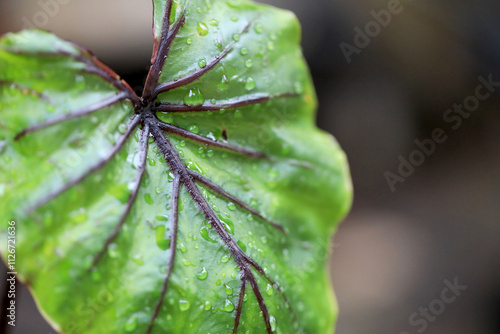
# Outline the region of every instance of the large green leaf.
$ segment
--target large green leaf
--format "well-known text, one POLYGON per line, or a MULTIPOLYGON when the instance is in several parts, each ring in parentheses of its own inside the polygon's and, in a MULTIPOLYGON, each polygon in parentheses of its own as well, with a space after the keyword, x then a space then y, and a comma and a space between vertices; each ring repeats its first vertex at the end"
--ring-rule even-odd
MULTIPOLYGON (((20 277, 31 289, 43 313, 62 333, 331 333, 336 313, 325 265, 331 234, 350 206, 351 188, 345 156, 332 137, 314 127, 315 92, 299 46, 300 28, 293 14, 250 1, 154 0, 154 25, 155 45, 151 68, 142 97, 138 97, 126 83, 87 51, 47 32, 34 30, 5 35, 0 42, 0 209, 2 221, 17 221, 16 269, 20 277)), ((6 224, 2 224, 2 240, 6 240, 6 224)))

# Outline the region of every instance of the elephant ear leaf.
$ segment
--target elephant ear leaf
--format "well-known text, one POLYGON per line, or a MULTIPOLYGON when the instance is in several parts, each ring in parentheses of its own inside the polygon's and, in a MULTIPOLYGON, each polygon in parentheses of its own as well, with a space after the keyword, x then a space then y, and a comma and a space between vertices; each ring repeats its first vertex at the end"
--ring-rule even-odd
MULTIPOLYGON (((43 314, 59 332, 69 333, 331 333, 336 312, 325 266, 331 233, 350 207, 352 193, 345 155, 330 136, 318 130, 314 123, 316 100, 314 90, 300 47, 300 27, 291 13, 245 0, 214 1, 154 0, 154 43, 152 64, 141 96, 87 50, 44 31, 34 30, 5 35, 0 41, 0 210, 3 219, 17 221, 17 250, 15 268, 20 279, 29 286, 43 314)), ((7 224, 1 230, 6 241, 7 224)))

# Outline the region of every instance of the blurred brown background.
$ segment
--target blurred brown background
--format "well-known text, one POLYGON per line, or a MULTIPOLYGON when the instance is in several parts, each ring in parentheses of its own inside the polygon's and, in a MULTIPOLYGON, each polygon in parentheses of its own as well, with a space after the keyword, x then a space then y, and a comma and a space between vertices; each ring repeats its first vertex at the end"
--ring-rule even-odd
MULTIPOLYGON (((320 102, 318 125, 336 136, 349 157, 355 188, 355 207, 336 235, 331 264, 331 274, 340 306, 337 334, 441 334, 500 333, 500 88, 476 106, 474 96, 480 83, 478 76, 500 82, 500 5, 497 0, 472 1, 460 0, 423 1, 371 0, 269 0, 263 1, 296 12, 303 25, 303 46, 315 80, 320 102), (435 144, 435 151, 428 156, 417 152, 415 141, 431 138, 434 129, 442 129, 447 141, 435 144), (419 165, 396 183, 400 159, 410 160, 419 165), (472 111, 459 113, 447 110, 465 102, 472 111), (445 290, 455 283, 468 287, 464 290, 445 290), (357 28, 364 32, 367 26, 369 34, 356 40, 357 28), (393 173, 393 190, 386 179, 387 172, 393 173), (347 59, 341 47, 352 52, 347 59), (383 24, 374 24, 377 15, 383 24)), ((0 0, 0 33, 16 31, 29 24, 48 29, 88 47, 134 86, 141 87, 147 69, 151 50, 151 5, 149 0, 0 0), (55 1, 57 6, 43 6, 55 1)), ((11 334, 53 333, 37 312, 26 290, 22 292, 18 326, 11 334)))

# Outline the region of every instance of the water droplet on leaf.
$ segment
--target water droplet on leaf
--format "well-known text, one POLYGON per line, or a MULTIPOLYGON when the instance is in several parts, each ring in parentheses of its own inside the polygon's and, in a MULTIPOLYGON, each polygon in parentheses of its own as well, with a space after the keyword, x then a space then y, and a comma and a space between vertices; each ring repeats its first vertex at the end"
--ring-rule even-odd
POLYGON ((199 22, 197 26, 197 31, 200 36, 205 36, 207 35, 209 31, 207 25, 203 23, 199 22))
POLYGON ((204 267, 203 267, 200 273, 196 275, 199 280, 206 280, 208 276, 208 272, 206 268, 204 267))

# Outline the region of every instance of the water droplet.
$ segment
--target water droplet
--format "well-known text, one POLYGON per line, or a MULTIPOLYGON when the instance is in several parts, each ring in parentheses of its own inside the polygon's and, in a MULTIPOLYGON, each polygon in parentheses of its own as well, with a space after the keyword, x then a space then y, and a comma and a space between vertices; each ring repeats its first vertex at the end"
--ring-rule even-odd
POLYGON ((209 22, 210 25, 213 26, 218 26, 218 21, 215 19, 211 19, 209 22))
POLYGON ((243 252, 246 252, 247 250, 247 248, 245 244, 241 241, 241 240, 237 242, 238 245, 243 252))
POLYGON ((245 61, 245 65, 248 69, 249 68, 253 67, 253 63, 252 59, 248 59, 245 61))
POLYGON ((209 157, 213 157, 214 153, 212 150, 208 150, 210 151, 207 151, 207 156, 209 157))
POLYGON ((248 54, 248 49, 246 47, 242 47, 244 48, 241 48, 240 53, 241 55, 245 55, 248 54))
POLYGON ((144 263, 141 256, 140 255, 136 255, 132 258, 133 262, 134 262, 139 265, 143 265, 144 263))
POLYGON ((199 67, 202 68, 206 67, 207 66, 207 62, 206 59, 202 58, 204 59, 200 59, 198 63, 199 67))
POLYGON ((277 320, 272 316, 270 316, 270 323, 271 329, 274 333, 276 331, 277 327, 277 320))
POLYGON ((197 31, 200 36, 205 36, 207 35, 209 31, 207 25, 203 23, 199 22, 197 26, 197 31))
POLYGON ((232 16, 231 19, 231 21, 236 22, 238 21, 238 17, 236 16, 232 16))
POLYGON ((223 311, 228 312, 232 312, 234 309, 234 305, 230 300, 226 299, 225 301, 225 305, 223 309, 223 311))
POLYGON ((191 38, 187 38, 186 43, 189 45, 193 44, 192 43, 192 39, 191 38))
POLYGON ((303 92, 303 87, 301 83, 299 82, 295 82, 294 85, 294 92, 297 94, 302 94, 303 92))
POLYGON ((232 39, 236 42, 238 42, 239 41, 241 36, 239 35, 241 34, 235 33, 237 34, 233 34, 232 39))
POLYGON ((209 301, 205 301, 204 306, 204 310, 208 311, 209 310, 213 307, 212 306, 210 302, 209 301))
POLYGON ((225 286, 225 290, 227 295, 232 295, 233 293, 233 289, 231 287, 226 284, 223 286, 225 286))
POLYGON ((163 250, 167 250, 170 246, 170 237, 166 235, 166 229, 165 225, 160 225, 155 229, 156 235, 156 242, 158 247, 163 250))
POLYGON ((196 265, 191 262, 191 261, 184 259, 183 258, 182 262, 184 265, 185 266, 191 266, 195 267, 196 265))
POLYGON ((270 41, 269 42, 268 40, 267 45, 268 50, 274 50, 275 48, 274 42, 270 41))
POLYGON ((218 85, 220 91, 226 91, 229 87, 229 81, 226 75, 223 75, 220 83, 219 86, 218 85))
POLYGON ((273 294, 274 290, 273 286, 271 284, 267 284, 266 291, 267 295, 270 296, 273 294))
POLYGON ((220 286, 222 284, 221 279, 219 279, 215 282, 216 286, 220 286))
POLYGON ((229 256, 227 255, 223 255, 221 259, 221 260, 223 263, 227 263, 229 260, 229 256))
POLYGON ((71 219, 72 221, 76 223, 81 223, 86 221, 88 217, 87 212, 84 207, 74 211, 70 213, 71 219))
POLYGON ((196 275, 199 280, 206 280, 208 276, 208 272, 206 268, 204 266, 201 271, 201 272, 196 275))
POLYGON ((253 78, 252 79, 251 77, 247 79, 245 84, 245 88, 247 91, 251 91, 251 90, 255 89, 256 85, 256 84, 253 78))
POLYGON ((262 23, 258 22, 256 23, 255 24, 254 29, 256 33, 260 34, 264 31, 264 27, 262 23))
POLYGON ((134 315, 129 319, 127 321, 124 327, 125 331, 130 332, 134 331, 136 329, 138 321, 138 319, 136 315, 134 315))
POLYGON ((234 224, 231 220, 227 219, 224 219, 219 216, 219 217, 221 221, 224 225, 225 228, 229 233, 234 234, 234 224))
POLYGON ((190 307, 190 302, 186 300, 179 300, 179 307, 181 311, 187 311, 190 307))
POLYGON ((144 196, 144 199, 147 204, 152 205, 154 202, 152 196, 148 193, 147 192, 144 196))
POLYGON ((192 125, 189 127, 189 131, 195 134, 198 134, 199 133, 199 129, 197 125, 192 125))
POLYGON ((118 130, 121 134, 125 133, 125 132, 127 128, 128 127, 124 124, 120 124, 118 128, 118 130))
POLYGON ((202 105, 205 101, 205 100, 199 89, 191 89, 188 93, 184 98, 184 103, 187 105, 191 106, 195 106, 202 105))
POLYGON ((113 243, 108 246, 108 251, 107 249, 108 255, 112 258, 117 258, 119 256, 118 245, 114 243, 113 243))
POLYGON ((182 253, 186 253, 187 251, 187 250, 186 246, 182 243, 180 245, 180 249, 182 253))
POLYGON ((202 238, 212 243, 217 243, 217 241, 213 239, 209 236, 209 233, 207 227, 202 227, 200 231, 202 238))
POLYGON ((149 165, 151 166, 155 166, 156 165, 156 161, 154 159, 150 158, 148 159, 149 161, 149 165))

